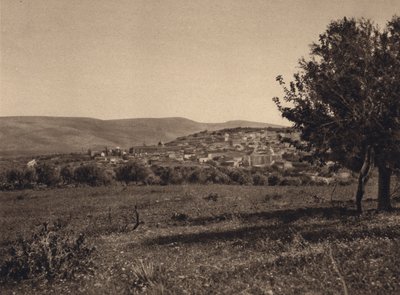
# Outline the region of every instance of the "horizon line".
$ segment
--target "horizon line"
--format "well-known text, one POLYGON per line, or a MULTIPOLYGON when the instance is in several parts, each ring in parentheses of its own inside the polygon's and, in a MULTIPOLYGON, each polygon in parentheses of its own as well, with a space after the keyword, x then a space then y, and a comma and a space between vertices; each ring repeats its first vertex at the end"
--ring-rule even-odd
POLYGON ((221 124, 230 122, 234 122, 238 121, 256 123, 268 124, 278 126, 287 127, 291 127, 281 124, 272 123, 268 122, 254 121, 246 119, 233 119, 225 121, 213 122, 206 122, 198 121, 185 117, 178 116, 164 117, 135 117, 123 118, 107 119, 103 119, 94 117, 78 116, 67 116, 47 115, 15 115, 11 116, 0 116, 0 120, 2 118, 37 118, 41 117, 48 118, 63 118, 90 119, 104 121, 130 120, 151 119, 183 119, 191 121, 198 123, 207 124, 221 124))

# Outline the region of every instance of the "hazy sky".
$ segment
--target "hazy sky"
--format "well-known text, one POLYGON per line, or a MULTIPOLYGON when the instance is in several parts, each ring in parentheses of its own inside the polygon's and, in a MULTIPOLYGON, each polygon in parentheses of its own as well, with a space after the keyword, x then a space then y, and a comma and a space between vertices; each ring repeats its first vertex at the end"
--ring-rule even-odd
POLYGON ((394 14, 400 14, 400 0, 357 0, 353 1, 337 0, 274 0, 225 0, 186 0, 142 0, 116 1, 103 0, 1 0, 1 77, 0 116, 29 115, 72 116, 94 117, 103 119, 145 117, 163 117, 180 116, 204 122, 217 122, 240 119, 277 123, 283 122, 272 101, 271 97, 281 95, 281 89, 275 81, 277 75, 282 74, 288 79, 296 71, 297 59, 308 54, 308 45, 322 33, 330 20, 350 16, 371 18, 383 26, 394 14))

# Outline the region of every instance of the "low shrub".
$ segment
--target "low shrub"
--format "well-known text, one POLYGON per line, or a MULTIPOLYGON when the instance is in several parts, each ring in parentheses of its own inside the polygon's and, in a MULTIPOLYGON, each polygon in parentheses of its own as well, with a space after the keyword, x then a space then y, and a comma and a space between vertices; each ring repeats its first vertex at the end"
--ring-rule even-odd
POLYGON ((164 275, 166 271, 162 265, 156 265, 151 262, 145 262, 142 260, 137 261, 132 264, 132 278, 130 278, 131 284, 131 289, 126 293, 133 294, 141 293, 152 294, 165 294, 165 288, 163 284, 164 279, 164 275))
POLYGON ((184 213, 180 213, 174 212, 171 217, 172 220, 177 221, 184 221, 188 220, 189 216, 188 215, 184 213))
POLYGON ((268 179, 268 185, 271 186, 275 186, 279 184, 281 180, 280 177, 274 174, 273 174, 269 176, 268 179))
POLYGON ((189 183, 195 183, 204 184, 207 182, 208 178, 207 172, 203 169, 197 167, 188 175, 187 179, 189 183))
POLYGON ((23 178, 23 171, 20 169, 16 168, 12 168, 8 170, 7 170, 5 174, 7 182, 11 183, 20 182, 23 178))
POLYGON ((69 184, 73 183, 74 177, 74 170, 72 166, 68 165, 63 167, 62 167, 60 171, 60 175, 61 179, 65 184, 69 184))
POLYGON ((36 182, 37 182, 37 174, 34 168, 28 168, 23 171, 23 177, 26 184, 32 184, 36 182))
POLYGON ((240 169, 233 169, 231 170, 230 170, 228 175, 232 181, 238 184, 243 185, 247 185, 252 184, 252 179, 249 174, 240 169))
POLYGON ((159 176, 155 175, 152 173, 146 178, 145 183, 145 184, 150 185, 159 185, 161 184, 161 180, 159 176))
POLYGON ((301 175, 299 178, 301 182, 302 185, 309 185, 312 181, 311 177, 306 175, 301 175))
POLYGON ((267 202, 279 200, 283 198, 284 197, 280 194, 278 193, 275 193, 271 194, 266 194, 264 198, 264 201, 267 202))
POLYGON ((173 168, 175 169, 170 168, 169 170, 168 168, 167 176, 168 174, 167 179, 168 179, 170 184, 182 184, 184 180, 183 176, 181 172, 178 167, 173 168))
POLYGON ((31 188, 37 181, 37 175, 34 169, 30 168, 22 169, 16 168, 12 168, 8 170, 4 173, 1 189, 11 190, 14 189, 18 189, 31 188))
POLYGON ((231 182, 231 180, 229 176, 218 169, 214 169, 210 172, 208 180, 213 183, 218 184, 230 184, 231 182))
POLYGON ((205 197, 203 198, 208 201, 212 201, 216 202, 219 198, 219 194, 217 193, 211 193, 209 194, 205 197))
POLYGON ((256 185, 260 185, 260 186, 268 184, 268 180, 266 176, 265 176, 261 174, 257 173, 252 176, 253 178, 253 184, 256 185))
POLYGON ((0 280, 4 282, 9 281, 19 281, 25 279, 44 279, 51 280, 55 278, 73 278, 77 272, 87 272, 91 264, 90 256, 95 249, 94 247, 88 245, 85 240, 85 235, 82 233, 76 236, 71 234, 68 235, 62 231, 63 225, 59 220, 51 224, 45 223, 32 235, 30 239, 18 239, 9 250, 8 256, 0 265, 0 280))

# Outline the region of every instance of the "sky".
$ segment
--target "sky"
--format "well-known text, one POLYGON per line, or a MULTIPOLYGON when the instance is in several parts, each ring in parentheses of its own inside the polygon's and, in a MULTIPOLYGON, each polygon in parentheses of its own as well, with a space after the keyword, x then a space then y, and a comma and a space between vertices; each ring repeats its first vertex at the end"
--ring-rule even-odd
POLYGON ((229 120, 247 120, 287 125, 271 100, 275 96, 282 96, 282 90, 275 80, 276 76, 282 74, 288 81, 296 71, 299 58, 308 56, 310 46, 326 28, 330 21, 344 17, 365 17, 373 20, 382 27, 395 14, 400 15, 400 0, 394 0, 213 0, 115 0, 0 0, 1 24, 0 49, 0 116, 58 116, 89 117, 105 119, 161 117, 183 117, 202 122, 221 122, 229 120))

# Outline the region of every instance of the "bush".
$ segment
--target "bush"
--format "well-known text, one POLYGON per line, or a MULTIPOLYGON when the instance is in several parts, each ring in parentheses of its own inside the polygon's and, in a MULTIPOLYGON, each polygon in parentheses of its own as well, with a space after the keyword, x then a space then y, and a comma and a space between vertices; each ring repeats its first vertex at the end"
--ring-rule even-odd
POLYGON ((218 184, 227 184, 231 183, 231 180, 229 176, 221 171, 217 169, 212 169, 209 174, 208 179, 210 182, 218 184))
POLYGON ((159 176, 161 180, 161 184, 165 185, 170 184, 181 184, 184 180, 181 172, 177 166, 174 170, 174 168, 157 166, 158 167, 153 167, 155 175, 159 176))
POLYGON ((68 165, 63 167, 62 168, 60 171, 60 176, 62 181, 66 184, 70 184, 73 182, 74 178, 74 168, 68 165))
POLYGON ((217 193, 209 193, 211 194, 207 194, 209 195, 203 198, 208 201, 212 201, 216 202, 219 198, 219 194, 217 193))
POLYGON ((280 182, 280 178, 276 175, 272 174, 274 175, 270 175, 268 178, 268 185, 271 186, 275 186, 279 184, 280 182))
POLYGON ((17 281, 25 279, 39 279, 43 278, 49 280, 56 278, 64 279, 73 277, 78 271, 86 271, 91 264, 90 255, 94 251, 94 247, 88 246, 85 242, 85 237, 83 233, 75 236, 63 234, 61 221, 57 221, 50 225, 47 223, 43 224, 37 232, 28 240, 20 238, 9 250, 8 256, 0 265, 0 279, 3 281, 17 281))
POLYGON ((106 169, 104 170, 103 171, 103 176, 102 174, 103 180, 103 184, 107 185, 112 183, 116 178, 116 173, 114 169, 106 169))
POLYGON ((206 171, 203 169, 196 167, 188 176, 188 182, 193 183, 205 184, 207 181, 208 177, 206 171))
POLYGON ((268 180, 266 176, 265 176, 261 174, 257 173, 253 175, 253 184, 256 185, 262 185, 260 186, 268 184, 268 180))
POLYGON ((182 184, 184 180, 183 176, 179 168, 177 167, 173 168, 175 169, 169 168, 167 174, 167 179, 169 179, 169 183, 172 184, 182 184))
POLYGON ((35 169, 31 168, 28 168, 24 170, 24 176, 23 176, 25 183, 29 184, 33 184, 33 183, 37 182, 37 175, 35 169))
POLYGON ((230 171, 228 175, 232 181, 237 183, 241 185, 245 185, 252 184, 252 178, 246 173, 242 170, 238 169, 234 169, 230 171))
POLYGON ((75 167, 74 174, 74 180, 78 182, 79 183, 83 183, 88 184, 92 186, 94 186, 111 183, 110 182, 110 178, 106 176, 105 171, 97 166, 93 164, 86 164, 88 165, 83 165, 76 168, 75 167))
POLYGON ((145 182, 150 173, 150 171, 144 164, 134 161, 133 161, 117 168, 115 172, 116 172, 116 179, 119 181, 123 181, 127 183, 132 182, 145 182))
POLYGON ((217 162, 213 160, 209 160, 208 162, 207 160, 207 164, 213 167, 218 167, 218 163, 217 162))
POLYGON ((152 174, 150 174, 146 179, 145 183, 149 185, 157 185, 161 184, 161 180, 159 176, 152 174))
POLYGON ((24 175, 22 170, 17 168, 13 168, 9 170, 7 170, 6 175, 6 180, 8 183, 18 185, 18 186, 23 183, 24 179, 24 175))
POLYGON ((301 175, 299 178, 301 182, 302 185, 310 185, 312 182, 312 180, 310 176, 305 175, 301 175))
POLYGON ((9 170, 8 169, 5 173, 4 180, 7 183, 3 185, 3 188, 8 189, 18 189, 29 188, 33 186, 33 185, 37 180, 37 176, 35 170, 31 168, 23 169, 13 168, 9 170))
POLYGON ((37 176, 37 179, 38 183, 44 184, 48 186, 52 186, 57 184, 60 180, 60 176, 59 172, 56 168, 45 163, 41 163, 43 164, 38 165, 35 167, 37 176))

